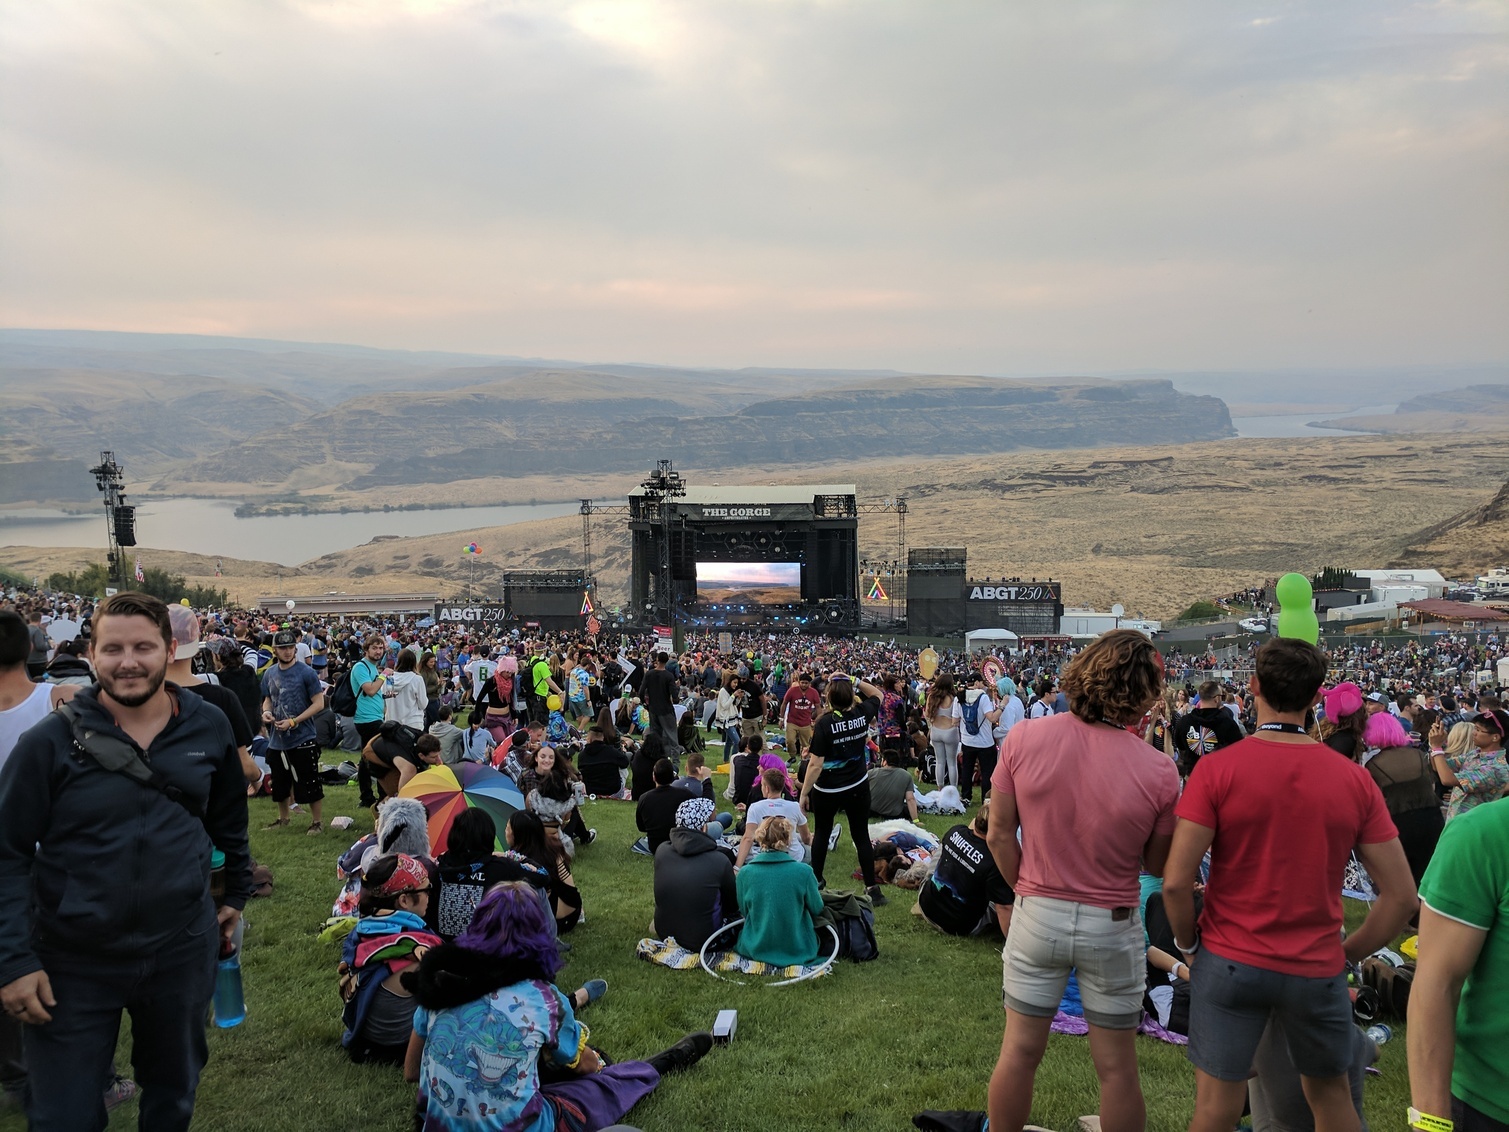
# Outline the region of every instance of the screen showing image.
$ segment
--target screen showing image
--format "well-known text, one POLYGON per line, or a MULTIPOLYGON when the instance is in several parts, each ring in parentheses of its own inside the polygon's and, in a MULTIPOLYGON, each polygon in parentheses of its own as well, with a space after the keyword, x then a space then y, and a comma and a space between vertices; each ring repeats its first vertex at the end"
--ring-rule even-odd
POLYGON ((801 601, 801 564, 785 562, 768 563, 762 562, 734 563, 712 562, 698 562, 696 568, 698 599, 703 602, 719 604, 793 604, 801 601))

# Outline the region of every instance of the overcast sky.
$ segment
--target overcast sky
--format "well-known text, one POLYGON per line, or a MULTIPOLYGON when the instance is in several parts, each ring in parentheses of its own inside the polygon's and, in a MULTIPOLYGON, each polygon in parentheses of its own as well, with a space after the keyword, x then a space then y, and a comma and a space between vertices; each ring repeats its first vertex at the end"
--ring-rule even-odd
POLYGON ((1505 361, 1509 346, 1509 4, 1323 0, 1312 3, 875 0, 538 0, 0 0, 0 323, 9 326, 199 332, 613 361, 1026 373, 1505 361))

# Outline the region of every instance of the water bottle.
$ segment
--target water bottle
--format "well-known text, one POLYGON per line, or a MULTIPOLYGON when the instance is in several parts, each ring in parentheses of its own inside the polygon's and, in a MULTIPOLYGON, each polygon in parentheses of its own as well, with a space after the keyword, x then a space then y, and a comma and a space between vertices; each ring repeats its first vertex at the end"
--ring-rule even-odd
POLYGON ((1391 1028, 1387 1024, 1378 1023, 1368 1028, 1365 1033, 1376 1045, 1381 1046, 1388 1042, 1392 1036, 1391 1028))
POLYGON ((229 1028, 240 1024, 245 1018, 245 1009, 239 951, 227 943, 225 952, 218 962, 213 998, 213 1016, 215 1024, 221 1028, 229 1028))

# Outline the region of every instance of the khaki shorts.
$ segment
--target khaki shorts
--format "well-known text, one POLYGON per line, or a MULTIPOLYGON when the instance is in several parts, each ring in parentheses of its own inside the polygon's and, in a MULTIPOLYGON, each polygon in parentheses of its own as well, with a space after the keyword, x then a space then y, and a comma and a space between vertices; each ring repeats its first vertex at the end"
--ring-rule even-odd
POLYGON ((788 760, 809 748, 813 732, 813 726, 799 727, 788 723, 785 730, 788 760))
POLYGON ((1134 1030, 1141 1020, 1146 978, 1145 950, 1140 915, 1135 907, 1114 911, 1089 905, 1018 893, 1003 956, 1003 998, 1006 1006, 1029 1017, 1053 1017, 1061 1003, 1071 969, 1076 973, 1086 1022, 1105 1029, 1134 1030))
POLYGON ((740 719, 740 733, 742 738, 747 739, 757 735, 763 737, 764 733, 764 719, 740 719))

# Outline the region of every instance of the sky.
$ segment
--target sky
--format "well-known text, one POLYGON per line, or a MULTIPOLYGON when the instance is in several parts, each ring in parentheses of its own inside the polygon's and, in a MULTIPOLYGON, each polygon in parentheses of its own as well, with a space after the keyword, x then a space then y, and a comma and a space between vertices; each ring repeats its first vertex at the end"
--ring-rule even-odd
POLYGON ((1509 351, 1509 6, 1498 0, 1004 2, 981 0, 0 0, 0 325, 200 333, 609 361, 1017 374, 1505 362, 1509 351))
POLYGON ((800 586, 801 564, 793 562, 770 563, 754 562, 735 563, 719 562, 698 562, 697 567, 697 580, 699 584, 708 585, 739 583, 750 585, 777 586, 800 586))

